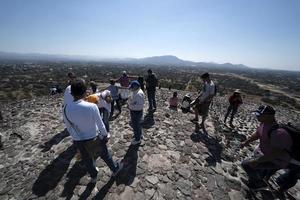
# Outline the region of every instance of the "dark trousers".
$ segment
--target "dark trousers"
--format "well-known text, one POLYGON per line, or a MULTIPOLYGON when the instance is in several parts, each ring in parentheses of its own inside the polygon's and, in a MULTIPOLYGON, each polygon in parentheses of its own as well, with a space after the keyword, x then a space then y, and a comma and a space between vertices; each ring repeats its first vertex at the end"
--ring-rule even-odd
POLYGON ((156 105, 155 94, 156 91, 154 90, 147 90, 147 95, 148 99, 149 107, 150 110, 155 109, 156 109, 156 105))
POLYGON ((259 163, 257 166, 253 167, 249 165, 249 162, 254 159, 252 158, 251 158, 243 161, 242 164, 241 163, 243 169, 244 169, 248 176, 249 182, 251 182, 255 184, 257 184, 261 183, 263 179, 267 180, 277 171, 281 169, 279 166, 271 162, 269 162, 259 163))
POLYGON ((289 164, 289 165, 285 171, 285 173, 279 176, 276 180, 277 184, 279 185, 281 189, 285 191, 292 187, 296 185, 298 180, 300 177, 300 166, 292 164, 289 164))
POLYGON ((143 114, 143 111, 130 111, 131 121, 134 134, 134 137, 136 141, 139 141, 141 139, 142 133, 142 129, 141 122, 143 114))
MULTIPOLYGON (((74 143, 79 150, 80 151, 82 160, 88 172, 92 178, 95 178, 97 176, 98 172, 96 169, 95 162, 95 158, 90 157, 84 145, 85 141, 74 141, 74 143)), ((101 148, 101 152, 100 156, 110 169, 110 170, 114 172, 117 171, 117 167, 116 163, 112 160, 112 156, 111 155, 108 151, 107 146, 105 141, 101 141, 101 145, 98 147, 101 148)))
POLYGON ((233 119, 234 117, 237 112, 238 107, 237 107, 230 105, 227 110, 227 112, 225 116, 224 122, 226 122, 226 120, 229 114, 231 113, 230 122, 231 125, 233 121, 233 119))
POLYGON ((114 99, 116 100, 112 100, 111 105, 111 111, 110 116, 113 116, 114 108, 115 102, 117 107, 117 108, 119 111, 120 113, 121 111, 120 99, 114 99))

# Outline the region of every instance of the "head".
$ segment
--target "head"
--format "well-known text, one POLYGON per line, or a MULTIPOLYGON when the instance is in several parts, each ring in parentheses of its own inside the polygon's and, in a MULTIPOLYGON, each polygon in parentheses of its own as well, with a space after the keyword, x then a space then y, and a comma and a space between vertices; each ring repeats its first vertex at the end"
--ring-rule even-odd
POLYGON ((260 105, 258 109, 253 112, 256 116, 258 121, 262 123, 269 123, 269 124, 274 122, 275 120, 275 112, 274 108, 268 105, 260 105))
POLYGON ((72 83, 76 78, 75 74, 73 72, 69 72, 67 75, 67 76, 69 79, 69 83, 72 84, 72 83))
POLYGON ((147 72, 150 76, 152 74, 152 70, 150 69, 149 68, 147 72))
POLYGON ((112 100, 110 91, 108 90, 104 90, 101 94, 102 98, 108 103, 111 103, 112 100))
POLYGON ((201 75, 201 79, 204 81, 202 82, 206 82, 210 80, 209 72, 208 74, 207 72, 201 75))
POLYGON ((236 96, 240 95, 241 93, 242 92, 238 89, 236 89, 233 94, 236 96))
POLYGON ((87 88, 86 85, 85 81, 83 79, 79 78, 77 79, 75 79, 71 85, 71 93, 75 100, 76 99, 80 99, 85 97, 87 88))
POLYGON ((137 91, 140 87, 140 83, 139 82, 135 80, 136 81, 132 81, 129 87, 129 89, 133 91, 137 91))
POLYGON ((110 83, 111 85, 115 85, 115 80, 111 79, 110 78, 110 83))
POLYGON ((177 92, 173 92, 173 97, 177 97, 178 93, 177 95, 177 92))
POLYGON ((96 93, 97 89, 97 85, 96 85, 95 81, 91 81, 90 84, 90 88, 91 86, 92 93, 96 93))
POLYGON ((127 76, 127 72, 125 71, 123 71, 122 74, 123 76, 127 76))

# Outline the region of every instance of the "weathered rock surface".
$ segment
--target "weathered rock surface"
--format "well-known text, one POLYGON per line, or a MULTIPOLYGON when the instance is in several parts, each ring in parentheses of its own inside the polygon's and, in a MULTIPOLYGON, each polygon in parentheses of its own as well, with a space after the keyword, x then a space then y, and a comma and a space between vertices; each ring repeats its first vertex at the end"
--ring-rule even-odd
MULTIPOLYGON (((62 97, 60 96, 38 98, 30 101, 22 101, 5 105, 2 111, 3 118, 0 122, 3 146, 0 150, 0 199, 119 199, 123 200, 136 199, 167 199, 250 199, 247 188, 239 178, 245 174, 240 167, 240 161, 249 156, 255 144, 248 149, 240 149, 238 144, 254 131, 257 123, 249 112, 257 107, 257 103, 245 100, 234 123, 237 128, 231 129, 222 123, 227 106, 227 101, 225 97, 216 97, 206 124, 206 133, 188 120, 194 115, 168 109, 167 102, 173 91, 161 89, 157 95, 158 107, 155 113, 147 113, 147 104, 145 108, 143 133, 144 138, 140 147, 129 146, 132 136, 132 129, 129 124, 129 112, 124 106, 121 114, 111 122, 111 138, 108 145, 115 159, 123 159, 125 165, 124 169, 114 181, 111 177, 111 172, 101 159, 96 160, 99 171, 98 181, 96 185, 89 183, 89 178, 82 163, 76 162, 74 156, 76 151, 61 119, 60 112, 62 97)), ((300 115, 293 111, 278 106, 277 113, 280 121, 295 121, 299 119, 300 115)), ((300 199, 300 183, 289 192, 296 198, 300 199)), ((185 92, 179 91, 180 98, 185 92)))

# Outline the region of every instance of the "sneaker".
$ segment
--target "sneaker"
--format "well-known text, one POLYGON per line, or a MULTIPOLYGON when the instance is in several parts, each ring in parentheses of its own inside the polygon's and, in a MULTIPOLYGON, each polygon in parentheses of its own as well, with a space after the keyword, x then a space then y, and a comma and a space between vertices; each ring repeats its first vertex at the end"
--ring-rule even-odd
POLYGON ((133 139, 131 142, 131 145, 136 145, 141 143, 141 140, 137 140, 133 139))
MULTIPOLYGON (((91 177, 90 183, 94 183, 93 184, 97 182, 97 174, 96 177, 92 178, 91 177)), ((97 167, 95 167, 98 174, 99 171, 99 168, 97 167)))
POLYGON ((119 161, 118 163, 118 167, 117 171, 112 174, 112 175, 114 178, 117 174, 118 176, 118 173, 122 170, 124 166, 123 162, 119 161))

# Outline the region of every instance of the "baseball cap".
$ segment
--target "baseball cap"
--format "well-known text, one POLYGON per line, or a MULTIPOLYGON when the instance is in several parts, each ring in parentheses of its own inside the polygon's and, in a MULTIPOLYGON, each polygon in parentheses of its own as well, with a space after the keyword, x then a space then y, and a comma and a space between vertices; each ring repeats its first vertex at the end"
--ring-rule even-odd
POLYGON ((140 87, 140 83, 136 80, 132 81, 129 87, 129 89, 134 88, 132 87, 136 86, 140 87))
POLYGON ((262 105, 258 107, 259 108, 251 113, 255 114, 256 116, 260 116, 265 114, 268 115, 275 115, 275 111, 274 108, 268 105, 262 105))

